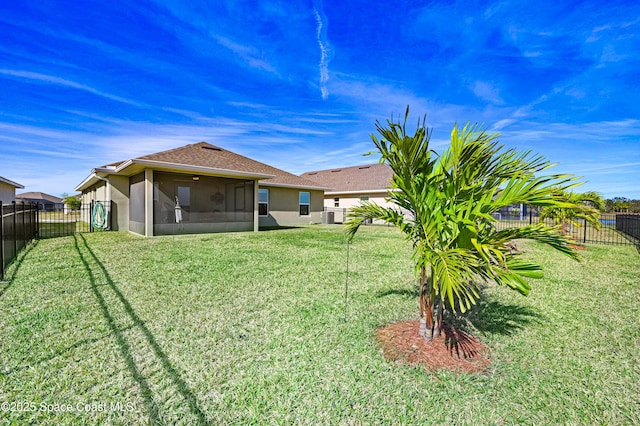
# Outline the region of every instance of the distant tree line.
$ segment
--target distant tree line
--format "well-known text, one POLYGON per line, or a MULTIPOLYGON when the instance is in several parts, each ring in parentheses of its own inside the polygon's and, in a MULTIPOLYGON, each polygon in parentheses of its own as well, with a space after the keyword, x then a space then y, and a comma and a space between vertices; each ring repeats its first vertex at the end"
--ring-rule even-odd
POLYGON ((611 213, 615 212, 636 213, 640 213, 640 200, 634 199, 629 199, 625 197, 615 197, 611 199, 606 199, 604 203, 604 212, 611 213))

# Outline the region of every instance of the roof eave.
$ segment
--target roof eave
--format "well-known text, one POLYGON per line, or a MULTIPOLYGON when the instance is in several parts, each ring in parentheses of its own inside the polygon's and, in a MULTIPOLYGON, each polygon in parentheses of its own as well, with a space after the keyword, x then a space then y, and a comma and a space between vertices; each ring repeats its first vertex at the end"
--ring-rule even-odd
POLYGON ((264 182, 260 182, 259 184, 260 186, 277 187, 289 188, 300 189, 305 189, 322 191, 326 191, 331 188, 320 187, 308 185, 284 184, 286 183, 277 183, 266 181, 264 182))
POLYGON ((22 189, 26 188, 22 185, 18 183, 2 177, 0 177, 0 182, 2 182, 10 185, 13 186, 18 189, 22 189))
POLYGON ((74 188, 74 190, 80 192, 96 183, 100 181, 97 177, 96 173, 96 169, 92 169, 91 174, 86 178, 78 185, 74 188))
POLYGON ((352 194, 356 195, 356 194, 379 193, 387 193, 390 191, 394 191, 394 189, 390 188, 386 188, 382 189, 375 189, 353 190, 334 190, 325 192, 325 195, 338 195, 345 194, 347 195, 352 194))

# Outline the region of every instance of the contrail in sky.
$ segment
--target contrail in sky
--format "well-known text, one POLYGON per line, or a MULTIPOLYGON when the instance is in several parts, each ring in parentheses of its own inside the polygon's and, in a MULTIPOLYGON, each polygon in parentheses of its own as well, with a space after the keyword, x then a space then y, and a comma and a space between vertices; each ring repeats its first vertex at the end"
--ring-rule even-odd
POLYGON ((326 85, 329 78, 328 68, 330 47, 327 39, 327 19, 323 9, 323 5, 321 0, 314 0, 314 9, 313 9, 316 21, 317 33, 317 39, 321 53, 321 59, 319 64, 320 72, 320 87, 323 99, 327 99, 329 94, 326 85))

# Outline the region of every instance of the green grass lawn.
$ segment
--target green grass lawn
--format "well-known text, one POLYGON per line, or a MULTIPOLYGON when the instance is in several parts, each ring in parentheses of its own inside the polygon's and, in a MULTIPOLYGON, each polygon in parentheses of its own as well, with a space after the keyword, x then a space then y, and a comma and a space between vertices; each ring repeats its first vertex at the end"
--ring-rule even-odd
POLYGON ((315 227, 253 233, 219 234, 146 239, 123 233, 96 233, 40 241, 25 251, 8 271, 8 281, 0 284, 0 424, 243 424, 640 424, 640 363, 637 352, 640 345, 640 258, 633 247, 590 246, 579 264, 532 242, 523 246, 529 256, 545 264, 546 278, 534 281, 531 295, 525 298, 502 288, 488 288, 481 306, 471 317, 477 334, 492 348, 492 367, 484 374, 430 373, 423 368, 392 364, 383 358, 373 336, 376 327, 418 316, 409 247, 392 227, 364 227, 350 248, 349 296, 345 318, 345 249, 340 227, 315 227))

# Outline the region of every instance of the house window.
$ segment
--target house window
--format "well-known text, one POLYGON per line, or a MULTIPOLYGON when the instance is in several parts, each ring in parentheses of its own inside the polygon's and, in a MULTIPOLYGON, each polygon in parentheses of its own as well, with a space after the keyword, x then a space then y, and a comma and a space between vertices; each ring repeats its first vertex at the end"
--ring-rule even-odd
POLYGON ((334 200, 334 207, 340 207, 339 202, 339 197, 335 197, 334 200))
POLYGON ((269 211, 268 207, 269 199, 269 190, 267 189, 259 189, 258 200, 258 208, 259 216, 268 216, 268 211, 269 211))
POLYGON ((361 202, 365 201, 369 201, 369 196, 361 196, 360 199, 361 202))
POLYGON ((310 193, 308 192, 300 192, 299 195, 299 212, 301 216, 306 216, 310 215, 310 193))

